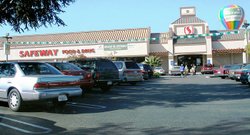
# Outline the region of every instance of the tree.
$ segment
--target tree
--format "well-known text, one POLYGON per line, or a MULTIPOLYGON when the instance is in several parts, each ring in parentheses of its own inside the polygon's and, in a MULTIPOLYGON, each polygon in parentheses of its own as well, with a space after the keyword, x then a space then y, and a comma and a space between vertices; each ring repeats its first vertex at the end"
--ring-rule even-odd
POLYGON ((153 67, 161 66, 161 58, 157 56, 148 56, 147 58, 146 56, 144 63, 148 64, 153 67))
POLYGON ((18 32, 22 32, 25 30, 29 30, 30 28, 35 29, 36 29, 42 26, 45 26, 54 24, 59 26, 63 26, 67 25, 58 17, 59 12, 60 13, 66 12, 61 9, 65 7, 76 1, 74 0, 1 0, 0 3, 0 24, 4 24, 5 25, 9 24, 9 25, 14 28, 12 29, 18 32))

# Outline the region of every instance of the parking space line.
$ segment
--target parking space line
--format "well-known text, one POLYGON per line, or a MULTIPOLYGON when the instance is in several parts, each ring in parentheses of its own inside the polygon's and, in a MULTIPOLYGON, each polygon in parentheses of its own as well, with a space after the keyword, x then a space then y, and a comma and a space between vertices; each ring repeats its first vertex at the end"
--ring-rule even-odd
POLYGON ((66 104, 70 104, 69 105, 83 108, 99 109, 105 109, 106 107, 106 106, 91 104, 81 103, 73 102, 69 102, 66 104))
POLYGON ((31 131, 23 129, 24 128, 19 128, 15 126, 10 125, 2 123, 0 123, 1 126, 7 127, 21 132, 31 134, 40 134, 49 133, 53 130, 52 129, 41 126, 34 124, 29 123, 22 121, 21 121, 14 119, 6 117, 0 116, 1 120, 2 119, 8 120, 13 122, 22 124, 28 126, 30 126, 41 130, 45 130, 44 131, 38 132, 31 131))

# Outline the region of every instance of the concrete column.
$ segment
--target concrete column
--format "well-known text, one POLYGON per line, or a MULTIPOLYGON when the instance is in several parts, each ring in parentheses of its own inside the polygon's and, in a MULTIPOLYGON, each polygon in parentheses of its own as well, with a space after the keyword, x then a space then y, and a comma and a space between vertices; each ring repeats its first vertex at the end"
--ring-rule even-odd
POLYGON ((207 54, 207 59, 206 64, 213 64, 212 54, 207 54))
POLYGON ((174 65, 175 61, 174 60, 174 56, 172 54, 168 53, 168 66, 169 64, 168 69, 168 73, 170 73, 170 71, 174 65))
POLYGON ((247 63, 247 56, 246 52, 243 52, 242 55, 243 63, 247 63))

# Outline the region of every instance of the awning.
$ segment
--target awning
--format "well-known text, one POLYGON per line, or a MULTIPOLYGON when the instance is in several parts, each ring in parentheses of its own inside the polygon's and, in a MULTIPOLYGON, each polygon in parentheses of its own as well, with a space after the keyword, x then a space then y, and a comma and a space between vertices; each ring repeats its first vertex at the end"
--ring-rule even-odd
POLYGON ((244 51, 244 49, 242 48, 239 48, 235 49, 214 49, 213 48, 212 53, 221 54, 235 53, 243 53, 244 51))

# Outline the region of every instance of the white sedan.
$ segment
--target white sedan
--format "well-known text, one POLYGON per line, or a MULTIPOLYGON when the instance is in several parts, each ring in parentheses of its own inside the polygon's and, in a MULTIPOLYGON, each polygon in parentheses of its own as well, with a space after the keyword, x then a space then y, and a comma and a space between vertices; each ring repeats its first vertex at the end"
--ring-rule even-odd
POLYGON ((0 100, 8 102, 9 108, 14 111, 20 111, 23 105, 23 102, 27 101, 50 100, 56 105, 64 106, 70 97, 78 96, 82 95, 82 91, 80 87, 80 83, 79 82, 81 78, 80 76, 70 76, 64 75, 59 71, 50 65, 45 63, 39 62, 2 62, 0 65, 0 100))
POLYGON ((166 73, 166 71, 161 67, 155 67, 154 69, 154 73, 158 73, 162 75, 165 75, 166 73))

